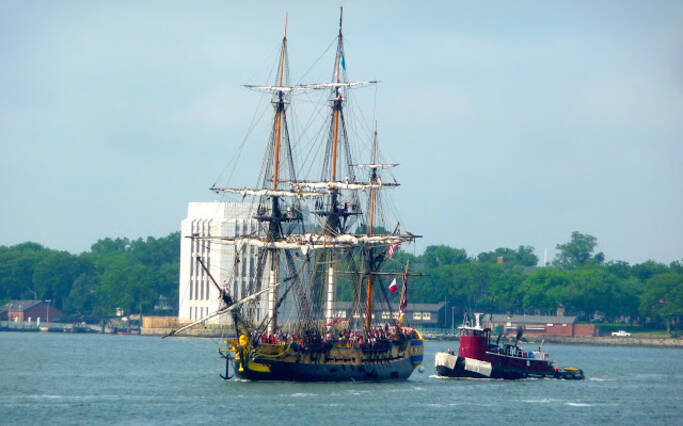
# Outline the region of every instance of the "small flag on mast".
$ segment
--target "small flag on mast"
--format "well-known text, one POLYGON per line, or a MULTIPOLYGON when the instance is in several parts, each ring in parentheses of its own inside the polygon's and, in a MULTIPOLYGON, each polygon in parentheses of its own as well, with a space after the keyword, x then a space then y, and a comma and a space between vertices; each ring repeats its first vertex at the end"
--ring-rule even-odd
POLYGON ((341 67, 345 70, 345 62, 344 57, 343 50, 340 49, 339 55, 340 53, 340 58, 339 62, 341 67))
POLYGON ((396 292, 398 288, 396 280, 396 278, 395 277, 389 286, 389 290, 391 293, 395 293, 396 292))
POLYGON ((391 245, 390 245, 387 256, 388 259, 391 259, 395 251, 401 244, 402 243, 398 242, 391 245))
POLYGON ((404 319, 405 314, 407 310, 408 301, 407 286, 407 278, 409 262, 407 262, 402 275, 402 279, 403 283, 402 287, 401 296, 399 304, 398 317, 397 325, 400 327, 404 319))

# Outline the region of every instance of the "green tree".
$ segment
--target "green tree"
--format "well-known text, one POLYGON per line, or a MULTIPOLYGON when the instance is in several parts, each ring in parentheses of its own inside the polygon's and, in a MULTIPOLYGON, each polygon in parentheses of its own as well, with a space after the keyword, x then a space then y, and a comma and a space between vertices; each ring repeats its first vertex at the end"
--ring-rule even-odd
POLYGON ((667 273, 654 276, 647 280, 644 291, 641 298, 640 307, 641 312, 646 315, 662 319, 665 323, 667 328, 667 332, 671 333, 672 329, 672 321, 679 318, 683 313, 683 275, 674 273, 667 273))
POLYGON ((538 268, 525 278, 521 286, 522 299, 524 310, 528 312, 540 311, 546 313, 553 313, 557 308, 559 303, 563 303, 568 300, 570 296, 566 289, 569 285, 569 280, 567 276, 564 272, 552 267, 546 267, 544 268, 538 268))
POLYGON ((87 262, 65 251, 52 251, 35 266, 33 277, 34 289, 37 295, 37 298, 42 300, 51 299, 55 301, 55 307, 58 309, 63 309, 65 300, 69 295, 74 280, 83 272, 92 268, 87 262))
POLYGON ((503 258, 506 264, 525 266, 535 266, 538 262, 538 258, 534 253, 534 248, 531 246, 526 246, 520 245, 517 250, 509 248, 497 248, 496 250, 489 252, 482 252, 477 257, 477 261, 484 263, 497 263, 499 257, 503 258))
POLYGON ((567 243, 555 245, 559 252, 554 261, 554 265, 562 269, 570 269, 593 264, 601 264, 604 260, 604 254, 600 252, 594 255, 592 254, 597 244, 597 238, 593 236, 575 231, 571 233, 571 241, 567 243))
POLYGON ((65 311, 79 317, 92 315, 96 310, 97 306, 97 296, 96 291, 99 281, 99 276, 92 270, 87 272, 82 272, 74 281, 68 296, 64 303, 64 307, 65 311))
POLYGON ((38 297, 33 285, 33 275, 36 265, 46 257, 51 251, 36 243, 28 242, 9 247, 0 246, 0 300, 15 299, 33 299, 38 297))
POLYGON ((421 260, 427 268, 434 268, 438 266, 467 263, 469 260, 466 251, 463 249, 454 248, 444 245, 433 245, 427 247, 423 255, 421 256, 421 260))
POLYGON ((666 265, 658 263, 652 260, 648 260, 640 264, 633 265, 630 272, 644 283, 652 277, 659 274, 663 274, 669 272, 669 270, 666 265))
POLYGON ((630 277, 632 273, 631 268, 628 262, 622 261, 610 261, 605 264, 607 269, 610 273, 614 274, 624 279, 630 277))

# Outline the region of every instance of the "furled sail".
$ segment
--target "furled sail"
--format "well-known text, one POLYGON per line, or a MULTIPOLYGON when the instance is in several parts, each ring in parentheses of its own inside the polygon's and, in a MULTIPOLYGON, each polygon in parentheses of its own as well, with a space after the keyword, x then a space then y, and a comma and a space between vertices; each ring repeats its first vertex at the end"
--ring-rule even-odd
POLYGON ((295 86, 296 88, 303 89, 324 89, 335 88, 352 87, 365 86, 380 83, 377 81, 357 81, 355 82, 336 82, 324 83, 306 84, 295 86))
POLYGON ((371 183, 369 182, 357 182, 335 181, 309 181, 289 182, 293 187, 300 188, 318 189, 337 190, 343 189, 348 190, 360 190, 388 188, 398 187, 400 184, 393 182, 385 183, 380 180, 371 183))
POLYGON ((210 190, 217 193, 223 192, 239 194, 243 197, 248 196, 266 196, 289 197, 301 198, 310 197, 319 197, 324 195, 324 193, 312 191, 305 191, 298 189, 289 190, 283 189, 266 189, 238 188, 227 188, 211 186, 210 190))
POLYGON ((385 164, 351 164, 351 166, 356 167, 372 169, 378 169, 391 168, 395 167, 399 165, 398 163, 389 163, 385 164))
POLYGON ((239 247, 246 245, 258 247, 266 247, 282 249, 327 249, 335 247, 353 247, 361 244, 372 245, 391 245, 404 242, 412 241, 419 236, 411 234, 382 234, 378 235, 360 234, 339 234, 335 235, 311 233, 304 234, 290 234, 279 240, 270 240, 266 238, 244 237, 193 236, 194 239, 201 240, 207 240, 231 245, 235 245, 239 247))
POLYGON ((292 93, 290 92, 305 90, 305 88, 297 86, 283 86, 261 85, 244 85, 244 87, 257 91, 272 92, 277 93, 281 92, 286 93, 292 93))

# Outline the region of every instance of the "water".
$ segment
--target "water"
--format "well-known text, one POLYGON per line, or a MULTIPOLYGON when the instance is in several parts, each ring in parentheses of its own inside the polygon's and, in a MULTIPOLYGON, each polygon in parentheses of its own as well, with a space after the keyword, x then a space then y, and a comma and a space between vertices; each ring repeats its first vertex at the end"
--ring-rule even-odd
POLYGON ((531 379, 515 381, 442 379, 434 376, 434 353, 458 344, 449 342, 427 342, 423 375, 415 371, 410 381, 394 383, 250 383, 221 380, 218 375, 225 367, 217 352, 217 340, 180 338, 162 340, 155 337, 97 335, 75 335, 51 333, 0 333, 0 424, 188 424, 192 423, 327 424, 558 424, 680 424, 683 413, 683 349, 546 345, 547 351, 564 366, 573 365, 583 369, 587 377, 585 381, 568 381, 531 379))

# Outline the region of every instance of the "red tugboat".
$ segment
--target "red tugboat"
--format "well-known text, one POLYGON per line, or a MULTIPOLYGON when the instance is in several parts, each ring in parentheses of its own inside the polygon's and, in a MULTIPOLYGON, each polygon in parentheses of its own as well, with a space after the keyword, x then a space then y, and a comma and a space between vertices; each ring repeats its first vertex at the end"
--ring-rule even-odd
POLYGON ((439 376, 454 377, 516 379, 531 377, 540 378, 548 377, 552 378, 578 380, 584 379, 583 371, 574 367, 558 368, 553 366, 553 362, 549 358, 549 354, 543 352, 540 345, 537 351, 525 351, 516 344, 522 336, 522 328, 518 329, 514 344, 500 345, 502 331, 498 336, 495 342, 491 342, 491 328, 481 328, 480 321, 480 314, 476 314, 476 320, 473 326, 467 318, 459 329, 460 346, 457 355, 451 351, 447 353, 441 352, 436 354, 435 367, 439 376))

